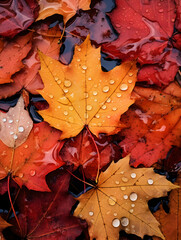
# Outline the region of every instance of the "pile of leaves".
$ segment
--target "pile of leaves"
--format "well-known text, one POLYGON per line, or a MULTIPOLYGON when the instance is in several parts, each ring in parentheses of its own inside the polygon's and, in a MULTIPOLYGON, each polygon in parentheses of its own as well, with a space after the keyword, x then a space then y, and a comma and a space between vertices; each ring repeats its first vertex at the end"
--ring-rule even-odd
POLYGON ((181 0, 52 0, 8 0, 0 2, 0 167, 0 239, 14 240, 19 239, 102 239, 118 239, 125 240, 154 239, 179 240, 181 236, 179 225, 181 220, 180 189, 181 143, 181 0))

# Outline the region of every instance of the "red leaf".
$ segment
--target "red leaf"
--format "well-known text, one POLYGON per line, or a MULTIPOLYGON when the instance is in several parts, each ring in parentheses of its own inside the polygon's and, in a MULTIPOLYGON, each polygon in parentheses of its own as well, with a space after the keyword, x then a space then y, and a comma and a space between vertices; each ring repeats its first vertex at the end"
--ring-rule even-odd
POLYGON ((73 240, 81 234, 82 228, 86 227, 86 223, 81 223, 78 218, 76 218, 70 215, 71 208, 76 202, 73 198, 68 192, 69 183, 70 179, 70 175, 68 174, 61 175, 61 171, 59 169, 58 172, 51 174, 49 178, 48 184, 51 190, 51 193, 42 193, 38 192, 30 191, 24 188, 21 192, 17 199, 17 203, 19 207, 20 213, 18 217, 20 224, 22 228, 22 235, 16 230, 17 234, 23 238, 30 239, 36 239, 38 238, 44 240, 46 239, 51 240, 59 239, 64 240, 69 239, 73 240))
POLYGON ((13 37, 18 33, 28 28, 34 21, 38 16, 39 6, 38 7, 38 2, 35 0, 6 0, 8 1, 1 2, 0 9, 0 22, 2 23, 0 26, 0 35, 6 37, 13 37))

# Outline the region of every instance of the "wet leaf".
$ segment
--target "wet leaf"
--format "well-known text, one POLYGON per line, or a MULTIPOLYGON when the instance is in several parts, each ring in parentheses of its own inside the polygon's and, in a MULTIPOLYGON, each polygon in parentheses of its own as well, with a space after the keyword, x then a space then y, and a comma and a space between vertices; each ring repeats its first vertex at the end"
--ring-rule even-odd
POLYGON ((109 72, 104 72, 101 70, 100 57, 100 48, 96 49, 91 46, 89 38, 87 38, 85 42, 80 46, 76 47, 73 60, 70 66, 66 66, 40 53, 41 65, 40 74, 44 83, 44 89, 38 91, 48 102, 50 106, 48 110, 40 111, 42 117, 53 126, 61 130, 62 132, 61 139, 67 138, 75 136, 87 125, 92 133, 97 136, 101 133, 113 134, 120 130, 123 126, 119 121, 120 115, 126 111, 133 102, 130 97, 133 88, 136 80, 136 74, 137 72, 135 62, 127 62, 115 68, 109 72))
POLYGON ((90 1, 91 0, 63 0, 53 1, 49 2, 48 0, 40 0, 39 2, 40 6, 40 10, 39 15, 37 20, 44 19, 47 17, 48 17, 55 14, 59 14, 63 15, 65 24, 73 15, 75 15, 77 11, 77 10, 81 9, 85 10, 89 9, 90 1))
POLYGON ((0 35, 6 37, 13 37, 20 32, 28 28, 34 21, 37 17, 39 8, 38 3, 36 0, 25 0, 27 1, 21 0, 9 0, 5 1, 1 1, 0 10, 0 22, 4 24, 0 24, 0 35))
POLYGON ((6 44, 3 49, 0 53, 0 84, 12 82, 12 75, 20 70, 24 66, 22 62, 22 61, 27 55, 30 50, 32 45, 31 42, 32 34, 29 34, 24 36, 18 37, 12 41, 6 44), (10 67, 11 65, 11 69, 10 67))
MULTIPOLYGON (((179 240, 181 236, 180 224, 181 220, 181 189, 174 189, 169 196, 170 202, 169 207, 170 205, 170 212, 167 214, 162 208, 154 214, 154 215, 161 225, 161 229, 166 239, 179 240)), ((180 185, 181 183, 181 179, 179 174, 177 181, 175 182, 180 185)), ((158 240, 159 239, 155 237, 154 240, 158 240)))
POLYGON ((166 192, 179 187, 169 182, 165 177, 154 173, 152 168, 147 169, 143 168, 138 169, 134 169, 129 166, 129 156, 128 156, 118 162, 119 163, 112 163, 106 171, 100 175, 99 181, 97 186, 79 197, 78 199, 80 202, 73 215, 86 219, 89 225, 89 229, 90 239, 96 238, 97 239, 118 239, 120 229, 127 231, 126 232, 135 234, 141 237, 145 235, 153 235, 158 236, 164 239, 164 237, 159 228, 159 224, 149 210, 147 204, 148 200, 154 197, 159 197, 164 196, 168 193, 166 192))
POLYGON ((4 240, 4 238, 2 234, 2 231, 6 228, 12 225, 7 222, 1 217, 0 218, 0 239, 3 240, 4 240))
POLYGON ((24 110, 24 105, 23 100, 24 99, 20 98, 16 106, 8 111, 8 113, 1 113, 1 130, 0 134, 1 138, 0 144, 1 148, 0 163, 0 179, 4 179, 7 175, 11 174, 11 176, 20 186, 25 185, 30 189, 33 189, 39 191, 45 191, 49 190, 45 181, 45 175, 63 165, 63 162, 58 158, 56 154, 61 148, 63 144, 58 142, 60 136, 60 132, 50 127, 45 123, 36 124, 34 127, 32 121, 29 116, 28 111, 24 110))
MULTIPOLYGON (((136 167, 140 164, 142 164, 147 167, 158 161, 160 159, 164 159, 172 146, 176 146, 180 147, 181 125, 181 101, 180 97, 175 96, 171 86, 170 90, 167 88, 167 93, 149 88, 136 87, 134 91, 140 96, 135 103, 137 107, 130 109, 121 119, 128 128, 122 131, 121 135, 125 137, 125 139, 119 143, 124 152, 124 156, 129 153, 131 153, 131 164, 136 167)), ((177 85, 175 84, 176 94, 177 92, 177 85)))

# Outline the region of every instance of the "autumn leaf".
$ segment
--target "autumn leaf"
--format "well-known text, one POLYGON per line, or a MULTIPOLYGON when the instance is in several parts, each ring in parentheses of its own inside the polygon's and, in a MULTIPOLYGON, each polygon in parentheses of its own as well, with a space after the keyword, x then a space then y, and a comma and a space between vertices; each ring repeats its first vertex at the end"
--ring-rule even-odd
POLYGON ((160 231, 159 224, 148 209, 147 203, 151 198, 164 196, 172 189, 177 188, 177 186, 167 181, 165 177, 154 173, 152 168, 144 169, 146 168, 134 169, 129 166, 129 156, 128 156, 118 162, 119 163, 112 163, 110 166, 105 172, 100 174, 98 185, 78 198, 80 202, 73 215, 86 219, 89 225, 89 229, 90 239, 118 239, 120 229, 124 230, 128 233, 136 234, 141 237, 145 235, 153 235, 158 236, 164 239, 164 237, 160 231))
POLYGON ((27 110, 24 110, 24 102, 21 96, 16 106, 8 111, 8 113, 0 113, 1 128, 0 137, 1 141, 0 142, 1 149, 0 162, 0 179, 4 179, 7 175, 11 174, 11 176, 20 186, 25 185, 30 189, 33 189, 39 191, 49 191, 45 180, 45 176, 50 172, 54 170, 63 165, 63 163, 56 155, 56 151, 60 150, 63 143, 57 142, 60 136, 60 132, 50 127, 45 123, 37 124, 33 126, 33 123, 31 119, 27 110))
MULTIPOLYGON (((154 214, 154 215, 161 225, 161 229, 164 235, 167 240, 171 239, 174 240, 179 240, 181 237, 180 225, 181 219, 181 206, 180 201, 181 203, 181 196, 180 192, 181 192, 180 188, 178 189, 173 190, 169 196, 170 204, 169 203, 170 210, 171 211, 167 214, 162 208, 154 214)), ((176 183, 180 185, 181 183, 181 181, 180 174, 177 179, 176 183)), ((155 236, 154 239, 154 240, 158 240, 155 236)))
POLYGON ((74 171, 79 167, 80 167, 80 171, 84 170, 83 171, 86 177, 87 178, 95 180, 96 174, 97 176, 98 161, 100 161, 100 169, 107 165, 113 160, 118 160, 121 156, 120 150, 118 146, 117 146, 113 143, 114 139, 112 136, 99 136, 99 138, 94 137, 96 136, 91 136, 90 132, 85 129, 75 137, 66 140, 60 152, 60 157, 69 165, 73 164, 74 165, 73 170, 74 171), (97 147, 97 149, 96 150, 95 143, 97 147))
POLYGON ((6 44, 0 53, 0 84, 12 82, 12 80, 11 76, 18 71, 24 66, 22 62, 22 61, 27 55, 30 50, 32 45, 31 42, 32 34, 29 34, 24 36, 18 37, 10 42, 6 44), (11 69, 10 67, 11 65, 11 69))
POLYGON ((4 240, 4 238, 2 234, 2 231, 6 228, 12 225, 7 222, 1 217, 0 218, 0 239, 3 240, 4 240))
POLYGON ((59 14, 63 15, 65 24, 73 15, 75 15, 78 9, 82 9, 85 10, 89 9, 89 6, 91 1, 89 0, 64 0, 52 1, 50 2, 46 0, 41 0, 39 1, 40 7, 39 15, 37 20, 45 19, 45 18, 55 14, 59 14))
POLYGON ((81 234, 82 230, 86 227, 86 223, 81 221, 70 214, 72 208, 75 203, 75 201, 72 196, 68 193, 68 189, 69 185, 70 175, 67 173, 62 174, 62 173, 59 169, 57 173, 51 173, 51 179, 49 175, 47 180, 49 188, 51 189, 51 192, 45 193, 30 191, 24 188, 21 191, 18 197, 17 202, 19 209, 20 213, 18 216, 22 230, 21 234, 17 229, 12 230, 17 235, 22 238, 31 239, 46 239, 50 240, 57 239, 75 239, 81 234))
POLYGON ((37 17, 39 8, 38 4, 36 0, 25 0, 27 1, 21 0, 9 0, 1 2, 0 9, 0 22, 4 24, 0 24, 0 35, 6 37, 13 37, 20 32, 28 28, 34 21, 37 17))
MULTIPOLYGON (((135 167, 141 164, 148 167, 152 165, 160 159, 164 159, 172 146, 176 146, 180 147, 181 125, 181 101, 180 97, 174 96, 174 92, 171 93, 172 90, 167 88, 168 93, 161 91, 149 88, 136 87, 134 92, 139 96, 135 103, 136 106, 128 111, 120 120, 126 125, 127 125, 127 129, 123 130, 120 135, 126 138, 119 143, 123 150, 123 156, 128 155, 126 154, 131 153, 131 164, 135 167)), ((177 90, 177 86, 175 83, 175 91, 176 93, 180 90, 177 90)))
POLYGON ((91 46, 89 38, 87 38, 85 42, 80 47, 76 46, 73 60, 69 66, 65 66, 57 61, 52 59, 41 53, 40 52, 41 66, 40 74, 43 80, 45 86, 43 90, 39 90, 39 92, 48 102, 50 106, 49 109, 40 112, 41 116, 52 126, 61 130, 62 132, 61 139, 67 138, 75 136, 87 125, 92 133, 97 136, 101 133, 113 134, 120 130, 123 126, 119 121, 121 113, 122 115, 134 101, 130 97, 133 88, 136 80, 136 76, 137 72, 135 62, 127 62, 115 68, 109 72, 104 72, 101 70, 100 57, 100 48, 96 49, 91 46))

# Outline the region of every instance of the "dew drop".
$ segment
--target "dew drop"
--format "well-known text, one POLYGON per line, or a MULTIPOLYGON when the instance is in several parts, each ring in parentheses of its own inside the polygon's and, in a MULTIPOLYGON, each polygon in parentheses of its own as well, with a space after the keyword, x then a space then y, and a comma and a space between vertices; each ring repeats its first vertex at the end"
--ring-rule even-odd
POLYGON ((64 93, 68 93, 68 89, 64 89, 64 91, 63 89, 64 93))
POLYGON ((52 100, 54 96, 53 95, 49 95, 49 96, 52 100))
POLYGON ((64 115, 67 116, 68 115, 68 111, 64 111, 64 115))
POLYGON ((70 110, 72 111, 73 110, 73 106, 70 106, 69 109, 70 110))
POLYGON ((131 193, 129 198, 130 198, 131 201, 136 201, 138 197, 136 193, 134 192, 132 193, 131 193))
POLYGON ((92 109, 92 106, 91 105, 87 105, 86 109, 89 111, 93 110, 92 109))
POLYGON ((128 195, 124 195, 123 197, 125 200, 128 199, 128 195))
POLYGON ((89 213, 89 216, 93 216, 94 214, 91 210, 89 213))
POLYGON ((153 179, 148 179, 148 181, 147 181, 149 185, 152 185, 153 183, 153 179))
POLYGON ((22 126, 20 126, 19 125, 18 130, 20 133, 23 132, 24 132, 24 127, 22 126))
POLYGON ((23 173, 19 173, 18 177, 19 175, 19 178, 23 178, 24 174, 23 173))
POLYGON ((128 82, 130 84, 133 82, 132 79, 129 79, 128 82))
POLYGON ((116 220, 115 218, 112 222, 113 227, 117 228, 118 227, 120 226, 120 220, 116 218, 116 220))
POLYGON ((120 90, 125 91, 128 89, 128 85, 126 84, 121 84, 120 89, 120 90))
POLYGON ((121 183, 119 181, 115 181, 115 184, 119 185, 121 183))
POLYGON ((117 200, 114 196, 110 196, 108 199, 108 201, 109 205, 114 206, 115 205, 117 200))
POLYGON ((28 147, 27 143, 24 147, 26 150, 28 147))
POLYGON ((132 179, 136 178, 136 173, 131 173, 131 178, 134 178, 132 179))
POLYGON ((116 216, 119 214, 115 213, 112 215, 116 216))
POLYGON ((117 93, 116 96, 120 98, 121 97, 121 93, 117 93))
POLYGON ((103 86, 103 92, 106 93, 109 91, 109 86, 105 86, 104 88, 103 86))
POLYGON ((93 78, 89 77, 88 80, 91 81, 92 79, 93 78))
POLYGON ((135 210, 131 209, 129 211, 130 213, 134 213, 132 212, 135 210))
POLYGON ((100 115, 98 114, 95 115, 96 118, 100 118, 100 115))
POLYGON ((85 73, 85 70, 82 70, 82 73, 85 73))
POLYGON ((59 86, 61 84, 61 80, 58 80, 57 83, 59 86))
POLYGON ((80 46, 77 50, 80 52, 81 50, 80 46))
POLYGON ((112 110, 115 111, 118 109, 115 107, 113 107, 112 110))
POLYGON ((130 72, 127 74, 131 77, 134 75, 132 74, 134 73, 130 72))
POLYGON ((135 204, 131 204, 131 207, 135 207, 135 204))
POLYGON ((84 64, 82 67, 83 70, 86 70, 87 68, 86 64, 85 66, 84 64))
POLYGON ((31 170, 30 172, 30 176, 33 176, 31 177, 35 176, 36 172, 35 170, 31 170))
POLYGON ((110 80, 109 82, 111 85, 115 83, 115 81, 114 80, 110 80))
POLYGON ((13 119, 12 121, 10 118, 9 123, 13 123, 13 119))
MULTIPOLYGON (((66 87, 70 87, 72 85, 71 81, 67 80, 64 81, 64 86, 66 87)), ((65 90, 64 91, 65 93, 65 90)))
POLYGON ((128 178, 124 177, 122 177, 122 181, 126 183, 127 181, 128 183, 128 178))
POLYGON ((77 62, 80 62, 80 59, 77 59, 77 62))
POLYGON ((97 91, 93 91, 93 95, 96 96, 97 95, 97 91))
POLYGON ((13 137, 15 139, 15 141, 18 137, 15 133, 13 137))
POLYGON ((2 121, 5 122, 8 120, 5 118, 3 118, 2 121))
POLYGON ((60 79, 57 77, 55 77, 55 81, 58 81, 60 79))
POLYGON ((129 219, 125 217, 122 217, 121 220, 121 224, 124 228, 125 227, 129 225, 129 219))
POLYGON ((84 95, 85 98, 88 98, 89 96, 87 92, 85 92, 84 95))
POLYGON ((106 105, 103 105, 101 108, 104 110, 107 108, 106 105))
POLYGON ((159 13, 163 13, 164 10, 163 9, 159 9, 159 13))
POLYGON ((126 190, 126 187, 121 187, 121 190, 124 191, 126 190))
POLYGON ((107 118, 110 119, 111 117, 112 116, 108 115, 107 118))
POLYGON ((12 131, 10 131, 10 135, 13 135, 15 133, 12 131))
POLYGON ((109 103, 111 102, 111 99, 109 97, 106 102, 109 103))
POLYGON ((85 119, 88 119, 88 113, 85 113, 84 116, 85 119))

